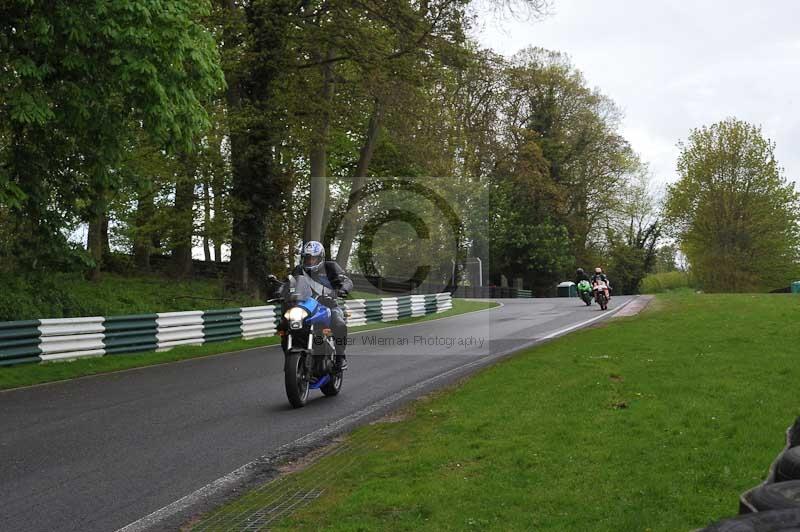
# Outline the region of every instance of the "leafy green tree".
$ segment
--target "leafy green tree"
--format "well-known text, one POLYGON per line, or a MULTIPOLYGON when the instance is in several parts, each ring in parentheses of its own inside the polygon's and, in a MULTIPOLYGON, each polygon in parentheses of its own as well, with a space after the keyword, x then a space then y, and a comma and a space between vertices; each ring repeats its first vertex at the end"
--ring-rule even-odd
POLYGON ((678 239, 696 277, 704 290, 716 292, 737 292, 766 290, 786 286, 796 271, 800 249, 800 207, 794 186, 785 179, 774 155, 774 144, 763 136, 760 128, 733 118, 709 126, 693 130, 686 142, 680 144, 681 152, 678 162, 680 180, 669 188, 666 204, 666 214, 674 234, 678 239))
POLYGON ((618 132, 620 113, 613 101, 588 85, 581 72, 576 69, 565 54, 538 48, 528 48, 516 54, 503 72, 505 83, 503 114, 506 118, 502 130, 510 158, 529 140, 536 142, 548 167, 547 177, 558 194, 552 196, 551 211, 558 222, 568 228, 570 236, 570 250, 578 265, 593 261, 597 250, 604 245, 605 223, 609 210, 617 201, 616 193, 623 188, 639 163, 627 142, 618 132))
POLYGON ((654 200, 649 190, 648 169, 644 165, 639 168, 638 173, 629 177, 629 182, 622 186, 617 194, 617 201, 607 209, 607 264, 605 269, 611 276, 615 291, 622 294, 637 294, 643 278, 655 269, 657 258, 657 245, 661 236, 661 223, 654 200))
MULTIPOLYGON (((208 12, 209 3, 203 0, 176 0, 167 3, 153 0, 111 0, 103 2, 80 0, 41 2, 10 0, 0 6, 0 121, 4 126, 0 170, 0 194, 11 209, 16 226, 12 252, 26 269, 39 268, 58 258, 66 237, 62 231, 70 219, 83 218, 95 232, 106 214, 110 191, 119 185, 117 168, 132 130, 141 127, 158 145, 189 149, 192 140, 209 125, 203 102, 222 87, 223 80, 212 36, 198 20, 208 12)), ((103 239, 90 238, 92 256, 99 263, 103 239)))
POLYGON ((226 99, 230 145, 231 181, 229 200, 232 217, 230 284, 259 296, 271 257, 281 252, 274 247, 282 228, 270 223, 277 220, 291 192, 291 174, 288 170, 285 155, 288 133, 286 100, 289 95, 286 87, 288 62, 291 56, 289 48, 293 18, 300 15, 304 5, 290 0, 253 0, 249 1, 221 0, 217 3, 220 23, 220 45, 227 84, 226 99))
MULTIPOLYGON (((298 42, 301 61, 296 70, 295 82, 303 87, 301 105, 308 117, 299 136, 308 146, 308 169, 312 176, 305 239, 318 239, 322 234, 326 212, 331 209, 328 178, 337 175, 331 157, 338 135, 355 131, 364 136, 360 148, 352 151, 357 161, 353 170, 354 190, 361 188, 364 184, 386 107, 395 104, 398 85, 410 90, 424 77, 419 72, 431 70, 428 63, 437 63, 442 48, 458 48, 464 41, 464 11, 468 0, 437 0, 421 4, 406 1, 368 4, 349 0, 313 3, 309 15, 301 19, 305 38, 298 42)), ((346 260, 352 244, 354 220, 349 216, 345 221, 345 232, 340 260, 346 260)))
POLYGON ((621 294, 638 294, 642 280, 655 268, 656 254, 655 247, 660 236, 660 228, 658 223, 654 222, 644 227, 636 228, 624 235, 618 235, 612 234, 608 256, 609 265, 606 270, 611 276, 615 291, 621 294))
POLYGON ((664 273, 676 271, 678 270, 677 255, 679 250, 677 245, 672 244, 666 244, 659 246, 656 250, 656 260, 654 268, 654 273, 664 273))
POLYGON ((537 142, 530 141, 523 146, 511 168, 505 170, 501 167, 492 192, 490 207, 492 213, 490 227, 490 258, 495 285, 501 273, 510 278, 523 277, 526 285, 541 295, 550 295, 551 289, 573 262, 568 230, 558 219, 558 213, 552 206, 561 204, 561 189, 552 182, 549 173, 549 162, 545 159, 537 142))

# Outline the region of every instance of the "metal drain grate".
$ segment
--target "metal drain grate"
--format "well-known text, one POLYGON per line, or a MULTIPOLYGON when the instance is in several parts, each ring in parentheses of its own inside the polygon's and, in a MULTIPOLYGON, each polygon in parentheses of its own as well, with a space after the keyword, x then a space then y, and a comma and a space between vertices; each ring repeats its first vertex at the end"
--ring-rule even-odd
POLYGON ((243 532, 255 532, 267 530, 269 525, 288 515, 293 511, 306 505, 311 501, 320 497, 324 490, 317 490, 313 489, 306 492, 299 491, 289 494, 272 506, 263 508, 246 518, 239 529, 243 532))
POLYGON ((245 494, 241 497, 208 515, 199 522, 183 529, 195 532, 261 532, 266 531, 286 517, 317 499, 325 492, 320 485, 320 479, 335 476, 338 470, 351 465, 357 453, 343 453, 355 450, 351 444, 340 444, 332 446, 313 459, 311 465, 295 473, 291 472, 245 494), (329 458, 320 464, 320 458, 329 458))

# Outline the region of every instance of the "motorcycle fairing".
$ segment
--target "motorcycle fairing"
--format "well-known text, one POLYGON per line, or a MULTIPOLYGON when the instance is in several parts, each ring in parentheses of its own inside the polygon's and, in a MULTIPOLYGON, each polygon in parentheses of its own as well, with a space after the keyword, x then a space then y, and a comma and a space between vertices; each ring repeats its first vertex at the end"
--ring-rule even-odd
POLYGON ((316 300, 312 298, 303 301, 299 303, 299 306, 305 309, 310 315, 304 320, 306 324, 318 324, 327 325, 330 323, 331 311, 328 307, 322 305, 316 300))

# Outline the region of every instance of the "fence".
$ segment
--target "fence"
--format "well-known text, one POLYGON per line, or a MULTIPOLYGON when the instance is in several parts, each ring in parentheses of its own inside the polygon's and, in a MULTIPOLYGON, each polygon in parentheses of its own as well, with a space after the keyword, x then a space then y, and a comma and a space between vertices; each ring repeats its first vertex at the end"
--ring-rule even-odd
MULTIPOLYGON (((194 345, 241 338, 248 339, 275 335, 280 319, 279 306, 265 306, 216 310, 160 313, 126 316, 49 319, 7 322, 0 322, 0 367, 25 363, 62 360, 149 351, 161 351, 184 345, 194 345)), ((347 322, 351 327, 376 322, 389 322, 404 318, 443 312, 452 308, 452 298, 450 293, 412 295, 372 300, 351 300, 344 304, 350 315, 347 322)))

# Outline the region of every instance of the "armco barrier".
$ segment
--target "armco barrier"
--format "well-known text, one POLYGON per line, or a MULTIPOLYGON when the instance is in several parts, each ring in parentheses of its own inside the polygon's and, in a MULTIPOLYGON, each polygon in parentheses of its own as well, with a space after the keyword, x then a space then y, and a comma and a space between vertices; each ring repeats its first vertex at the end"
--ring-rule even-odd
POLYGON ((39 321, 35 320, 0 323, 0 366, 41 361, 39 345, 40 341, 39 321))
POLYGON ((85 318, 74 318, 68 321, 60 319, 42 319, 39 324, 41 359, 47 361, 95 356, 101 356, 105 354, 104 337, 104 318, 89 317, 85 318))
POLYGON ((104 341, 105 349, 105 354, 129 353, 145 351, 155 351, 158 346, 157 332, 158 334, 157 314, 146 314, 144 315, 120 316, 106 318, 104 323, 105 333, 104 341))
MULTIPOLYGON (((276 335, 281 313, 276 305, 203 311, 174 312, 124 316, 30 320, 26 321, 0 322, 0 366, 46 361, 68 360, 80 358, 170 349, 182 345, 194 345, 240 338, 249 339, 276 335)), ((351 300, 344 304, 349 314, 348 323, 351 327, 374 322, 385 322, 443 312, 452 308, 452 295, 446 293, 413 295, 371 300, 351 300)))

